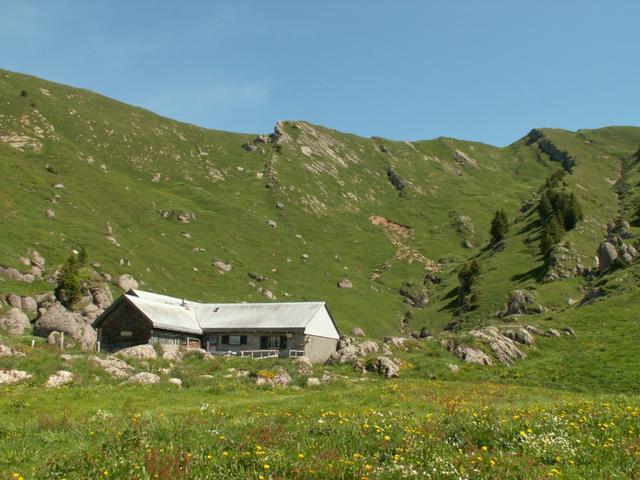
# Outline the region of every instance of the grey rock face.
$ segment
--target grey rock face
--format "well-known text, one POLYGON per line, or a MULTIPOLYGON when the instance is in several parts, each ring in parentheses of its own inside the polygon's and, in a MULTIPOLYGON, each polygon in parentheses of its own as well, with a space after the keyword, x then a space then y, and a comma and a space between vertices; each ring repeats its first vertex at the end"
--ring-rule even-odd
POLYGON ((0 316, 0 329, 4 330, 7 335, 12 336, 18 336, 26 333, 31 329, 31 325, 28 316, 16 307, 12 307, 9 311, 1 315, 0 316))
POLYGON ((601 271, 606 270, 612 266, 618 258, 618 254, 616 248, 611 243, 607 242, 603 242, 598 248, 597 253, 599 270, 601 271))

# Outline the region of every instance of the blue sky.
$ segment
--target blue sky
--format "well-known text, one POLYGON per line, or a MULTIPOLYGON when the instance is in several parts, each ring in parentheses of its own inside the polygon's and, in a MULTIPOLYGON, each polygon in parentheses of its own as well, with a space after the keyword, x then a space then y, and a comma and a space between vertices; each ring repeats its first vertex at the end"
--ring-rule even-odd
POLYGON ((86 88, 170 117, 211 128, 247 132, 269 132, 277 119, 299 119, 366 136, 378 135, 403 141, 448 136, 504 145, 516 140, 533 127, 590 128, 608 125, 640 125, 640 1, 540 0, 406 0, 188 1, 0 0, 0 67, 86 88))

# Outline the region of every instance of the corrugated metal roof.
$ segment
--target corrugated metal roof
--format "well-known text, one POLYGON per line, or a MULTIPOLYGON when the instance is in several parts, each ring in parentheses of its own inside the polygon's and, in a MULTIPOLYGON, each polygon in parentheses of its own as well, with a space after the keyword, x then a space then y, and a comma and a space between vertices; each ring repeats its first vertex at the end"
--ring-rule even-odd
POLYGON ((196 334, 201 335, 203 331, 199 324, 194 311, 178 305, 154 301, 131 295, 127 295, 127 299, 150 320, 155 328, 196 334))
POLYGON ((195 333, 205 330, 288 329, 303 329, 307 334, 339 339, 339 334, 323 302, 259 303, 217 304, 208 304, 193 302, 154 293, 136 290, 125 295, 148 317, 157 328, 195 333))

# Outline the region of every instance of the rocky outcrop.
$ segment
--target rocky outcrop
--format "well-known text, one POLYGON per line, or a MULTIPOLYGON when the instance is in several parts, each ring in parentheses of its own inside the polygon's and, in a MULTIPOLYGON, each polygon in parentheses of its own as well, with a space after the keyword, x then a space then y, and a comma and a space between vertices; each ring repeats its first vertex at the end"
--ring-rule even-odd
POLYGON ((117 351, 116 354, 120 356, 130 358, 134 358, 139 360, 143 360, 156 359, 157 355, 156 351, 153 346, 148 344, 140 345, 125 348, 117 351))
POLYGON ((535 345, 535 341, 533 336, 527 329, 523 328, 519 328, 515 329, 510 329, 503 332, 504 336, 518 343, 525 345, 531 346, 535 345))
POLYGON ((12 347, 2 344, 0 344, 0 357, 17 356, 25 356, 25 353, 19 351, 12 347))
POLYGON ((526 141, 528 145, 537 145, 540 150, 549 156, 552 161, 555 161, 560 163, 566 171, 571 172, 576 163, 576 159, 567 152, 558 148, 557 146, 550 141, 542 131, 534 129, 529 132, 526 141))
POLYGON ((541 313, 539 312, 543 309, 539 306, 534 305, 534 294, 526 290, 516 290, 510 293, 503 314, 504 316, 522 314, 541 313))
POLYGON ((13 306, 11 309, 0 316, 0 330, 3 330, 8 336, 17 336, 25 334, 31 329, 31 325, 28 316, 19 309, 13 306))
POLYGON ((92 298, 93 303, 98 309, 103 310, 109 307, 113 302, 113 298, 111 290, 107 284, 102 286, 97 286, 89 288, 89 292, 92 298))
POLYGON ((284 369, 276 367, 272 370, 261 370, 257 372, 256 377, 255 384, 258 386, 285 386, 289 385, 292 381, 291 377, 284 369))
POLYGON ((69 371, 64 370, 60 370, 49 377, 45 385, 46 388, 55 388, 71 383, 75 378, 73 373, 69 371))
POLYGON ((456 341, 451 340, 444 343, 445 348, 457 357, 467 362, 482 365, 493 365, 493 359, 481 350, 465 345, 457 343, 456 341))
POLYGON ((386 378, 396 378, 400 376, 400 368, 399 364, 395 361, 388 357, 380 356, 375 359, 374 361, 370 362, 366 365, 367 370, 376 372, 386 378))
POLYGON ((125 383, 132 384, 156 384, 160 383, 160 377, 156 374, 148 372, 141 372, 131 376, 125 383))
POLYGON ((384 343, 387 344, 391 345, 395 347, 403 347, 408 338, 406 337, 388 336, 384 336, 384 343))
POLYGON ((470 334, 488 346, 497 359, 503 364, 508 366, 512 366, 515 360, 526 358, 526 354, 519 349, 514 341, 499 332, 497 328, 493 327, 487 327, 481 330, 472 330, 470 334))
POLYGON ((12 369, 13 370, 0 370, 0 384, 11 384, 15 383, 31 378, 32 376, 31 374, 25 371, 16 370, 12 369))
POLYGON ((88 358, 92 363, 102 368, 111 376, 115 378, 127 378, 133 373, 133 367, 124 361, 113 356, 110 356, 106 358, 101 358, 97 356, 92 356, 88 358))
POLYGON ((414 307, 421 308, 425 306, 429 303, 429 297, 428 292, 425 288, 409 283, 404 283, 399 290, 400 295, 405 298, 405 302, 414 307))
POLYGON ((598 248, 597 252, 598 264, 598 270, 603 271, 608 269, 614 265, 618 257, 617 251, 613 244, 607 242, 603 242, 598 248))

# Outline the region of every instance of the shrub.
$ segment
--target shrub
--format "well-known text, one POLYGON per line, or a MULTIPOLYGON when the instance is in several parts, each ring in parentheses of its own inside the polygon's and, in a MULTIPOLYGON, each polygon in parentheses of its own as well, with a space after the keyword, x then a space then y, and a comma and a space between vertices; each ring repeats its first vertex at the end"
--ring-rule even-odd
POLYGON ((57 285, 54 292, 56 297, 65 307, 69 308, 81 299, 82 295, 81 290, 81 284, 79 275, 80 269, 86 266, 88 259, 85 247, 80 247, 78 251, 74 250, 60 270, 57 279, 57 285))

